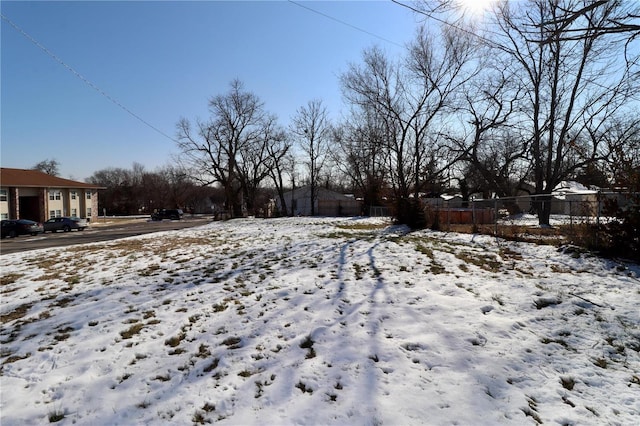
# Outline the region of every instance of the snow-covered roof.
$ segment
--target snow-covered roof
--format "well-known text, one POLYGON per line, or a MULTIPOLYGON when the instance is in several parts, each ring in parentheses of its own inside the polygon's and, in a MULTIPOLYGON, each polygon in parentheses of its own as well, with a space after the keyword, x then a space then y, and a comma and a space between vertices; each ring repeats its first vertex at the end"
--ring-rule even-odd
POLYGON ((458 198, 458 199, 462 199, 463 198, 462 195, 458 194, 443 194, 442 193, 441 198, 447 201, 458 198))
POLYGON ((589 188, 583 185, 578 182, 572 181, 563 181, 553 189, 553 195, 582 194, 596 194, 599 190, 589 188))

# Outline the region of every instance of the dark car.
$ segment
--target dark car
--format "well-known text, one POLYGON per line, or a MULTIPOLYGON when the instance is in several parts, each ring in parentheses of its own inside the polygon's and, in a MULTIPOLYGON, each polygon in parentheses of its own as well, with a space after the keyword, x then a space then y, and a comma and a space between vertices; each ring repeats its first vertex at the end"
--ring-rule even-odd
POLYGON ((164 219, 177 220, 181 220, 184 212, 180 209, 159 209, 151 215, 151 219, 155 221, 159 221, 164 219))
POLYGON ((19 219, 17 220, 2 220, 0 224, 0 234, 1 238, 9 237, 12 238, 21 235, 30 235, 34 236, 44 231, 42 223, 24 219, 19 219))
POLYGON ((73 229, 77 229, 80 231, 84 230, 88 225, 86 219, 75 217, 55 217, 57 218, 52 218, 44 222, 44 232, 56 232, 60 230, 67 232, 71 231, 73 229))

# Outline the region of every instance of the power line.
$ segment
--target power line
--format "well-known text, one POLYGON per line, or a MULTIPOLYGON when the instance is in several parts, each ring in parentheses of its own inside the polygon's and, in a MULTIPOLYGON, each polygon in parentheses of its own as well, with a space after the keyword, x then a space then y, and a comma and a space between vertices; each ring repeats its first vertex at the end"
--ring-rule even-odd
MULTIPOLYGON (((418 9, 412 6, 397 0, 391 0, 391 2, 408 9, 416 13, 421 14, 435 21, 470 35, 500 50, 504 50, 503 46, 496 42, 480 35, 470 30, 437 17, 426 11, 418 9)), ((611 88, 604 85, 592 79, 583 76, 584 81, 609 91, 611 88)), ((640 98, 633 94, 629 94, 628 98, 636 101, 640 101, 640 98)), ((494 32, 489 31, 489 33, 498 34, 494 32)), ((574 75, 572 76, 576 77, 578 76, 574 75)))
POLYGON ((132 111, 82 75, 43 45, 3 14, 0 13, 0 17, 12 26, 16 30, 27 39, 53 59, 64 67, 90 87, 106 98, 120 108, 147 126, 168 139, 176 143, 176 140, 148 122, 132 111))
POLYGON ((334 17, 314 9, 292 0, 287 0, 291 3, 302 8, 310 11, 317 14, 334 21, 346 26, 374 37, 393 45, 400 47, 404 47, 404 46, 388 39, 366 30, 334 17))
POLYGON ((391 2, 408 9, 416 13, 424 15, 433 20, 440 23, 451 27, 457 30, 473 36, 488 44, 494 45, 496 48, 500 45, 472 31, 437 17, 432 14, 396 0, 391 0, 391 2))

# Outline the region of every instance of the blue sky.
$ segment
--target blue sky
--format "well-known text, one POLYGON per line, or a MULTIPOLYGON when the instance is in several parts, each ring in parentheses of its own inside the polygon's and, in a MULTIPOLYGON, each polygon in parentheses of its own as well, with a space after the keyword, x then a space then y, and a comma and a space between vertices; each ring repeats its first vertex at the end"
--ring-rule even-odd
MULTIPOLYGON (((266 109, 278 115, 281 124, 286 126, 296 109, 315 98, 323 99, 333 118, 338 118, 343 108, 338 78, 351 62, 359 62, 363 49, 377 44, 392 55, 400 55, 402 48, 413 36, 418 20, 410 11, 389 1, 367 1, 301 2, 303 7, 287 1, 235 2, 210 1, 186 2, 21 2, 1 1, 2 14, 102 91, 166 135, 175 137, 175 125, 182 116, 191 119, 208 117, 207 101, 212 96, 226 92, 232 79, 238 78, 265 102, 266 109)), ((57 159, 62 177, 83 180, 99 170, 111 167, 130 168, 135 161, 149 170, 171 163, 171 155, 177 153, 175 143, 119 107, 52 58, 3 19, 1 33, 1 163, 3 167, 28 168, 45 159, 57 159)))

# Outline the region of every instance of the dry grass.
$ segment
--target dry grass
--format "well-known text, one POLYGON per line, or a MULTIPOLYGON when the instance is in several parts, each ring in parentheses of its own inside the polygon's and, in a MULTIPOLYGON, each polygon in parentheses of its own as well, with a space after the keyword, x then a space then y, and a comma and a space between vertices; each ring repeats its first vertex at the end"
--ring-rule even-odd
POLYGON ((123 339, 129 339, 133 337, 135 335, 139 334, 142 329, 144 328, 144 324, 140 323, 136 323, 128 329, 124 331, 121 331, 120 334, 123 339))
POLYGON ((12 311, 2 315, 0 315, 0 324, 4 324, 21 318, 25 316, 28 311, 33 305, 35 303, 24 304, 19 306, 12 311))
POLYGON ((455 256, 467 264, 472 264, 485 270, 491 272, 498 272, 504 264, 494 256, 496 255, 482 253, 464 252, 455 253, 455 256))
POLYGON ((508 240, 557 246, 569 242, 583 246, 588 246, 588 244, 593 238, 593 232, 590 226, 585 224, 562 225, 550 227, 544 227, 525 225, 511 225, 499 224, 497 227, 493 224, 483 225, 459 224, 441 225, 441 231, 465 233, 474 233, 495 236, 508 240))
POLYGON ((186 337, 186 333, 180 333, 179 335, 172 337, 164 341, 164 344, 170 347, 175 347, 179 345, 186 337))
POLYGON ((353 223, 355 224, 340 224, 336 225, 337 228, 351 230, 374 230, 383 229, 389 226, 390 225, 382 223, 376 224, 359 224, 353 223))
POLYGON ((24 276, 24 274, 23 274, 12 273, 0 276, 0 286, 3 286, 11 284, 15 282, 24 276))

